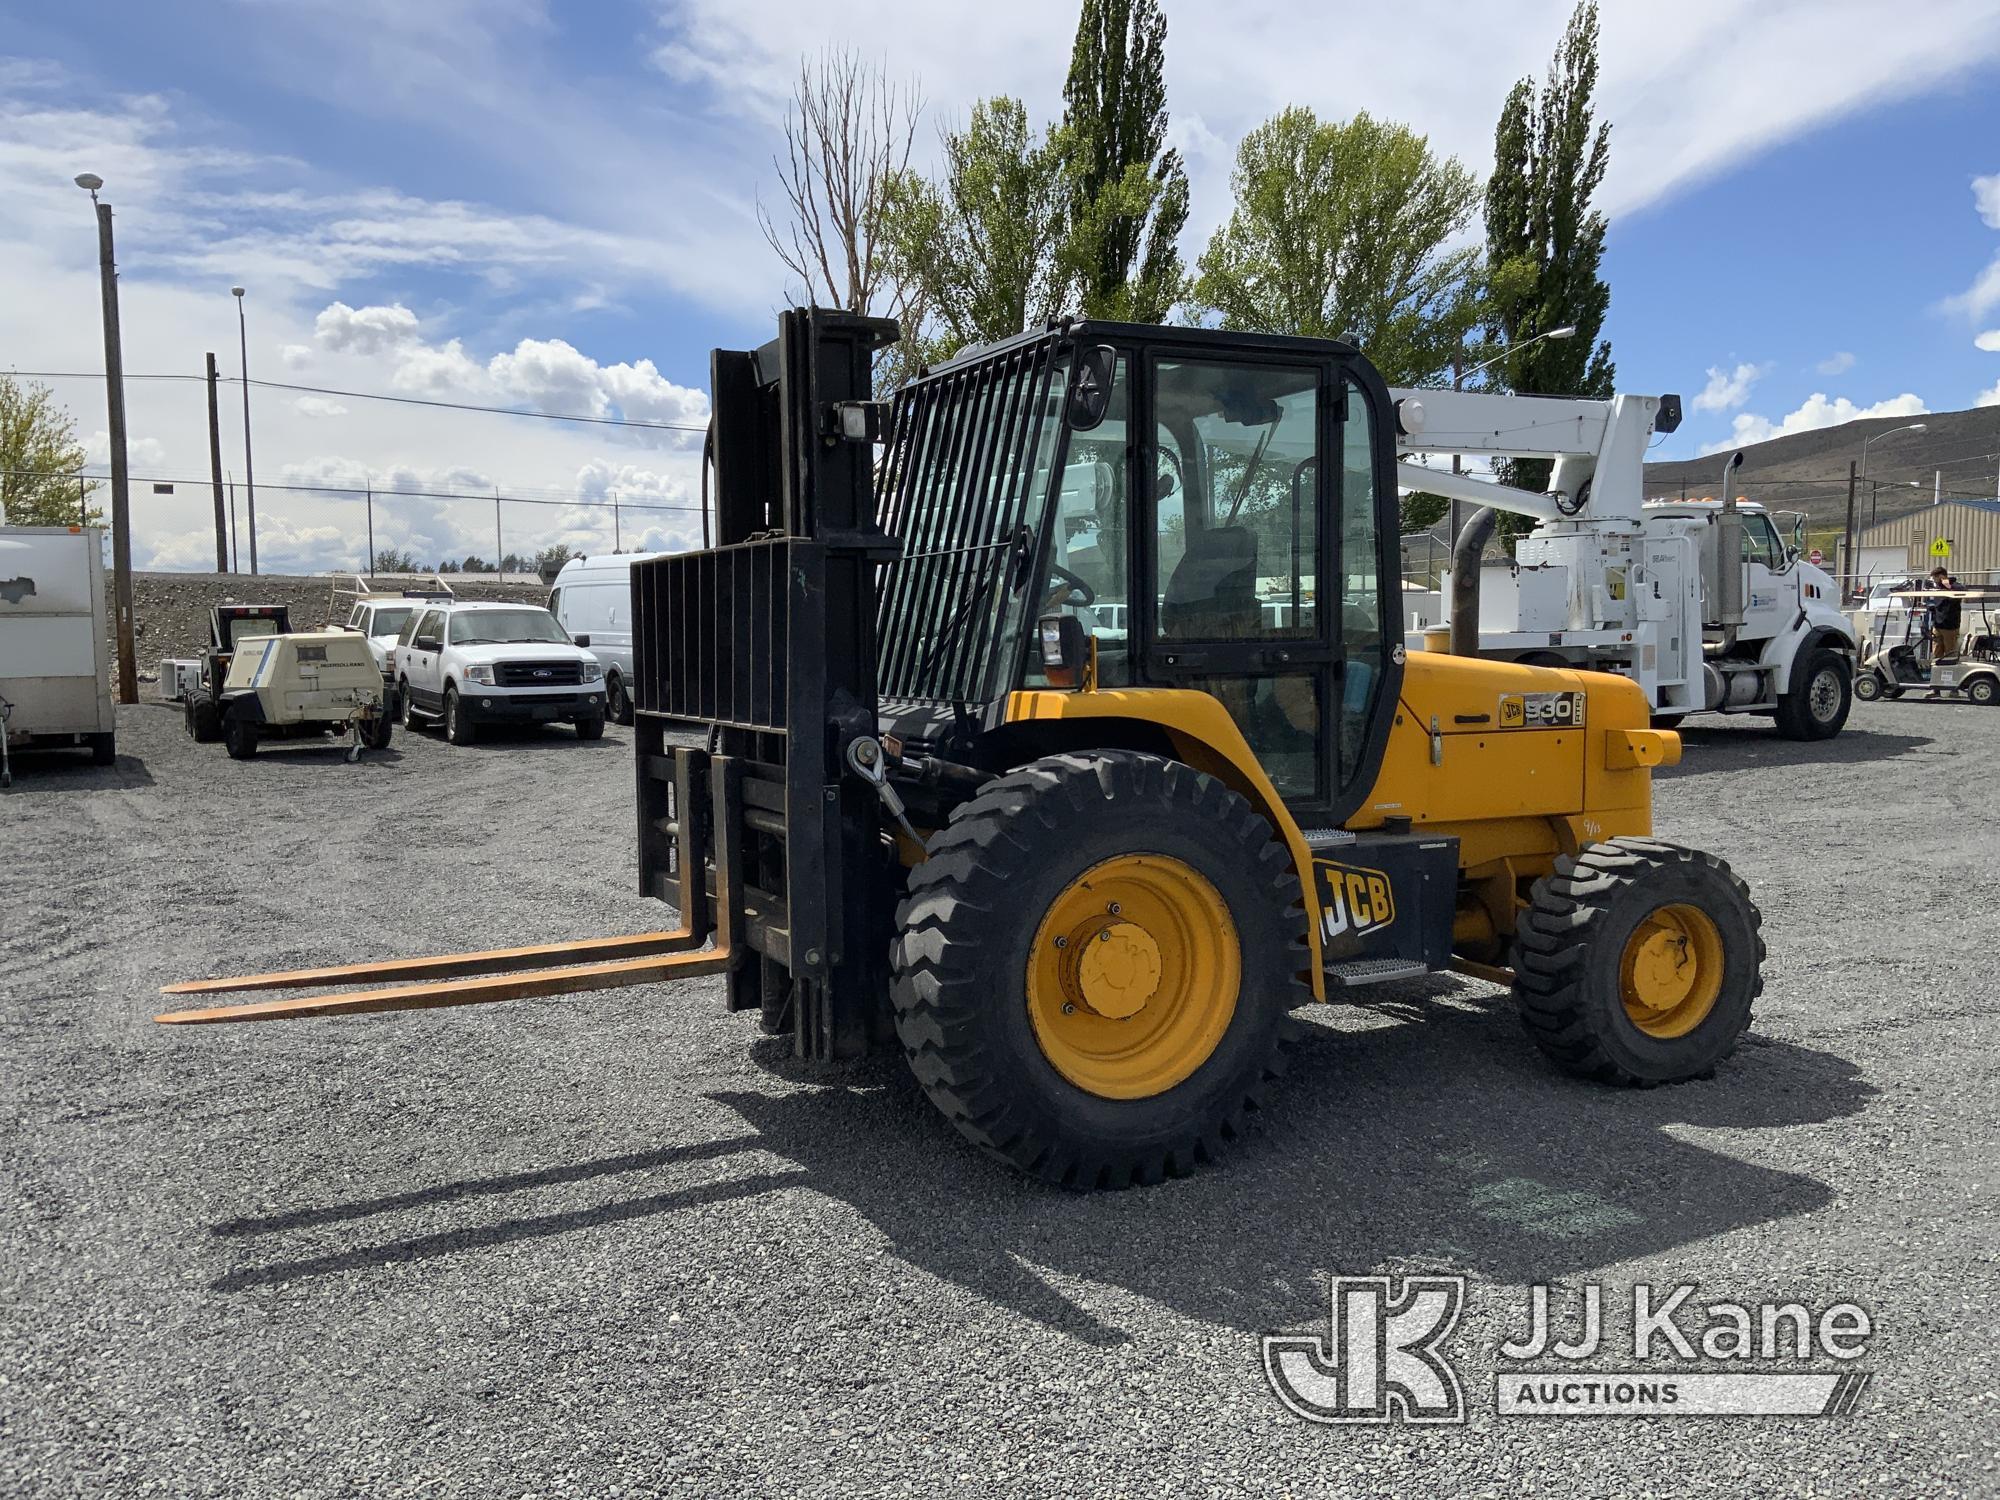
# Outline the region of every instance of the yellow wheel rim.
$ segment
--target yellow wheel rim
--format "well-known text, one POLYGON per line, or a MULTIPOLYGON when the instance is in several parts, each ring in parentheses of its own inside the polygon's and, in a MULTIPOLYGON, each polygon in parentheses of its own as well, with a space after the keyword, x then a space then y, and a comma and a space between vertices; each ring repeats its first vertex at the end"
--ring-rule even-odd
POLYGON ((1620 964, 1621 996, 1629 1019, 1645 1034, 1662 1040, 1686 1035, 1700 1025, 1711 1012, 1720 991, 1723 972, 1722 938, 1712 918, 1695 906, 1676 904, 1658 908, 1642 921, 1625 943, 1620 964))
POLYGON ((1208 880, 1186 863, 1161 854, 1116 856, 1085 871, 1055 898, 1036 930, 1026 972, 1028 1012, 1037 1041, 1050 1064, 1070 1083, 1101 1098, 1132 1099, 1162 1094, 1192 1075, 1212 1054, 1233 1019, 1241 981, 1241 948, 1226 903, 1208 880))

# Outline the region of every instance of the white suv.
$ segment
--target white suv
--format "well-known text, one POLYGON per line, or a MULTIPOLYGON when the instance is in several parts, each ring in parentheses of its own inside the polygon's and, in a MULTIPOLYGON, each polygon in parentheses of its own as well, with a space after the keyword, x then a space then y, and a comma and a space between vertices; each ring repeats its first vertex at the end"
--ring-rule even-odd
POLYGON ((603 734, 606 704, 602 669, 596 658, 569 637, 546 609, 529 605, 459 602, 428 605, 406 623, 395 648, 397 686, 406 729, 428 719, 441 721, 451 744, 471 744, 483 723, 572 723, 580 739, 597 739, 603 734))

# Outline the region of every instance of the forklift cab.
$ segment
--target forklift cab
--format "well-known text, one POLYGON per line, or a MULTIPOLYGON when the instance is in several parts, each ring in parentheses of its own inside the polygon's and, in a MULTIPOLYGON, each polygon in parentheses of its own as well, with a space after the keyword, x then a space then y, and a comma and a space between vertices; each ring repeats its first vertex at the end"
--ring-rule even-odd
POLYGON ((1401 580, 1389 574, 1383 539, 1395 523, 1394 409, 1375 369, 1345 344, 1085 321, 966 353, 900 393, 883 526, 906 547, 884 577, 883 695, 898 736, 926 742, 945 730, 933 707, 940 697, 982 710, 997 729, 1012 691, 1052 686, 1030 624, 1053 616, 1074 620, 1092 649, 1099 688, 1160 687, 1200 690, 1223 704, 1280 795, 1303 823, 1337 822, 1364 796, 1384 736, 1401 654, 1394 615, 1401 580), (931 618, 927 598, 960 597, 967 568, 981 570, 972 594, 991 615, 990 641, 963 642, 949 616, 931 618), (926 433, 965 430, 968 406, 991 435, 959 461, 932 452, 926 433), (993 489, 1022 481, 1018 511, 980 506, 993 489), (1019 408, 1048 414, 1043 430, 1009 434, 1019 408), (1087 405, 1063 398, 1082 387, 1094 397, 1087 405))

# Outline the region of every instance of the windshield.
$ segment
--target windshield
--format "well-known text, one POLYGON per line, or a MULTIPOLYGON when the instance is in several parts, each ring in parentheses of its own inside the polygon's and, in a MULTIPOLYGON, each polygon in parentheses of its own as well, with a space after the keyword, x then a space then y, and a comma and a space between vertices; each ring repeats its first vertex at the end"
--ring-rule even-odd
POLYGON ((375 610, 372 622, 367 628, 369 634, 377 636, 399 634, 415 611, 411 608, 386 608, 375 610))
POLYGON ((456 645, 514 643, 569 643, 569 637, 545 608, 523 607, 516 609, 481 610, 454 614, 449 620, 450 642, 456 645))

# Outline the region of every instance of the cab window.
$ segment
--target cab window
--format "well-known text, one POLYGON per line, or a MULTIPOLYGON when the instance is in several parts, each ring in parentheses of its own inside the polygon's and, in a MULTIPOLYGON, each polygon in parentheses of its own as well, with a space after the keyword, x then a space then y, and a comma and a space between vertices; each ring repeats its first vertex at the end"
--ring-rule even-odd
POLYGON ((1743 556, 1744 561, 1760 563, 1776 572, 1787 564, 1785 550, 1768 515, 1757 513, 1742 514, 1743 556))
MULTIPOLYGON (((1098 683, 1123 687, 1133 680, 1129 648, 1130 583, 1129 530, 1129 385, 1127 360, 1122 356, 1117 360, 1106 417, 1095 429, 1071 434, 1066 464, 1059 478, 1044 611, 1074 615, 1098 644, 1098 683)), ((1044 685, 1046 681, 1037 653, 1029 653, 1029 684, 1044 685)))

